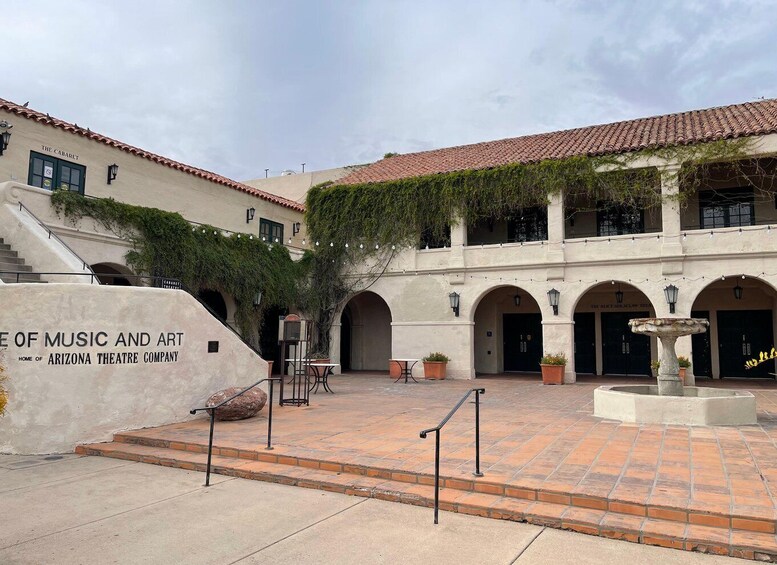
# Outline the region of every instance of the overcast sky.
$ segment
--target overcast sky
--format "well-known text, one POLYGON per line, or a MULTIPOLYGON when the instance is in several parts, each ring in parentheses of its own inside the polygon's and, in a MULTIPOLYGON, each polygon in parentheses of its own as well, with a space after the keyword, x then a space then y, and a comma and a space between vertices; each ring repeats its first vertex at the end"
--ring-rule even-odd
POLYGON ((490 1, 323 1, 3 0, 0 48, 0 96, 154 152, 240 180, 279 174, 282 169, 313 170, 373 161, 390 151, 403 153, 777 96, 777 0, 730 2, 710 0, 490 1))

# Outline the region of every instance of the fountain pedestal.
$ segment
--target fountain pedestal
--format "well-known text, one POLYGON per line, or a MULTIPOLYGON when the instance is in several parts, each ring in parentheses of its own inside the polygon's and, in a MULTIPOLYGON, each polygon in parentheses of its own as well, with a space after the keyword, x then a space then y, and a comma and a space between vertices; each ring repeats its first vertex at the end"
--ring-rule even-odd
POLYGON ((688 335, 706 332, 709 325, 708 320, 692 318, 639 318, 628 321, 633 333, 655 336, 661 341, 662 347, 658 378, 658 395, 663 396, 684 396, 683 383, 679 376, 679 365, 675 349, 675 344, 678 337, 688 335))

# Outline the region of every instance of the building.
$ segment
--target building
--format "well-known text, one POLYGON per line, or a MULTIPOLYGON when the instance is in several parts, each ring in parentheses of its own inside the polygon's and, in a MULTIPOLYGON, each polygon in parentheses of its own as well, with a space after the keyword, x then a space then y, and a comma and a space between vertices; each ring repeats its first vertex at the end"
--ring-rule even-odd
POLYGON ((768 100, 397 156, 361 168, 335 183, 339 185, 377 185, 402 180, 566 158, 606 156, 618 157, 629 171, 655 172, 657 200, 648 208, 634 209, 611 203, 585 201, 563 189, 552 195, 548 206, 518 210, 512 219, 472 224, 454 217, 449 239, 426 241, 397 255, 379 280, 347 303, 332 331, 333 357, 347 369, 385 369, 387 357, 420 357, 438 350, 450 356, 449 373, 456 377, 536 371, 543 352, 563 352, 568 358, 565 382, 574 382, 578 374, 647 375, 658 356, 656 341, 630 333, 627 323, 630 318, 674 315, 710 318, 710 332, 677 341, 678 353, 692 358, 695 377, 770 376, 773 366, 745 372, 744 361, 774 345, 777 290, 777 206, 773 185, 777 147, 777 100, 768 100), (735 157, 735 163, 705 166, 693 191, 680 173, 688 165, 681 148, 732 146, 739 139, 746 154, 735 157), (457 313, 449 306, 449 294, 460 296, 457 313), (668 303, 667 286, 678 289, 673 305, 668 303))

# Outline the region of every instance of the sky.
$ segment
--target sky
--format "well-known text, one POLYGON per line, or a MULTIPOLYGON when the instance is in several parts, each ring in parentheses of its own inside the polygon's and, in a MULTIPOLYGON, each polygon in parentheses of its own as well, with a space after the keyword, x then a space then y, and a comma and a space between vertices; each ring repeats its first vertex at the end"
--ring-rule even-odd
POLYGON ((674 112, 777 97, 777 24, 777 1, 676 0, 416 1, 172 0, 3 0, 0 51, 0 96, 142 148, 239 180, 276 176, 286 169, 311 171, 378 160, 387 152, 405 153, 674 112))

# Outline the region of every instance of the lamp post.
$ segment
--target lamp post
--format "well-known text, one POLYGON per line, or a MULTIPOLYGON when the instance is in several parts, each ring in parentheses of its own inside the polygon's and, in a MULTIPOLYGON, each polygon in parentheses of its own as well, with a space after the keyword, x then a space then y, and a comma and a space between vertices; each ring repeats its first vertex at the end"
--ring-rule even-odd
POLYGON ((117 178, 118 166, 118 165, 114 163, 114 164, 108 166, 107 173, 107 184, 109 185, 117 178))
POLYGON ((549 303, 553 310, 554 315, 558 315, 558 309, 559 303, 560 293, 561 292, 554 288, 547 292, 548 297, 549 299, 549 303))
POLYGON ((459 316, 460 295, 454 291, 449 294, 450 305, 456 317, 460 317, 459 316))
POLYGON ((675 285, 671 284, 664 288, 665 297, 668 304, 670 308, 670 313, 675 314, 675 306, 677 301, 679 290, 675 285))
POLYGON ((246 210, 246 223, 250 223, 254 218, 255 212, 255 208, 251 207, 246 210))
POLYGON ((3 123, 7 129, 0 134, 0 155, 3 155, 3 152, 7 149, 10 139, 11 133, 7 130, 13 126, 9 126, 6 122, 0 122, 0 127, 3 127, 3 123))

